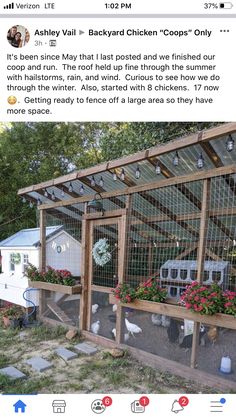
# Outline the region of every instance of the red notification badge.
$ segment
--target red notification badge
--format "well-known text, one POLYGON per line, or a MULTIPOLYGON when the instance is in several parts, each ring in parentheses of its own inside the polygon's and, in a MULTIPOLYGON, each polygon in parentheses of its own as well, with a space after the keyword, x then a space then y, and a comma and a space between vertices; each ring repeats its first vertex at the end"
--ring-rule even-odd
POLYGON ((189 404, 189 400, 186 396, 182 396, 181 398, 180 396, 178 403, 179 401, 180 406, 183 407, 187 406, 189 404))
POLYGON ((139 400, 140 405, 144 407, 148 406, 150 401, 148 397, 146 396, 142 396, 139 400))
POLYGON ((102 400, 102 402, 104 406, 108 407, 112 405, 112 398, 108 396, 105 396, 102 400))

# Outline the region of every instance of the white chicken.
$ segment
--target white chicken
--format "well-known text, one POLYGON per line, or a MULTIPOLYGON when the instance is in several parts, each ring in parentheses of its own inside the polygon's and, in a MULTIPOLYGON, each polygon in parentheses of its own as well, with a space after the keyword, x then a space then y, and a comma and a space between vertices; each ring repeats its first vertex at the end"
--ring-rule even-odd
POLYGON ((142 329, 138 326, 135 324, 128 321, 129 320, 125 318, 125 321, 126 327, 129 333, 134 337, 134 333, 136 333, 137 334, 142 332, 142 329))
POLYGON ((98 334, 100 327, 100 322, 99 320, 97 321, 93 323, 92 323, 91 327, 91 331, 95 334, 98 334))
POLYGON ((161 318, 161 323, 163 327, 168 328, 170 325, 170 318, 168 316, 164 315, 162 315, 161 318))
POLYGON ((158 314, 152 314, 151 316, 151 320, 154 325, 159 326, 162 324, 162 315, 158 314))
POLYGON ((98 304, 93 304, 92 307, 92 314, 93 314, 97 313, 99 306, 98 304))
POLYGON ((115 312, 117 311, 117 305, 115 303, 112 308, 112 311, 115 312))
MULTIPOLYGON (((125 333, 124 336, 124 342, 127 342, 129 338, 129 333, 125 333)), ((115 340, 116 338, 116 328, 113 328, 111 334, 112 332, 112 334, 115 340)))

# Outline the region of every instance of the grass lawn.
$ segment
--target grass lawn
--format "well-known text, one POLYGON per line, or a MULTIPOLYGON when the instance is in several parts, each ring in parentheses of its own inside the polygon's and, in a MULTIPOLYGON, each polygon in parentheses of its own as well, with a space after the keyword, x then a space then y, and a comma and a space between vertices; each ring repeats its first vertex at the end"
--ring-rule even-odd
POLYGON ((27 375, 27 380, 11 380, 0 374, 0 393, 24 394, 35 393, 137 393, 141 394, 150 393, 219 393, 215 389, 204 387, 176 376, 148 367, 135 360, 127 353, 121 358, 114 359, 103 347, 94 356, 79 355, 77 359, 66 362, 61 358, 54 354, 54 349, 60 346, 73 350, 73 346, 81 340, 78 336, 71 342, 65 338, 66 330, 61 327, 53 327, 41 326, 21 331, 17 330, 0 328, 0 369, 10 365, 14 366, 27 375), (24 361, 34 356, 41 356, 53 363, 53 368, 42 373, 34 372, 24 361))

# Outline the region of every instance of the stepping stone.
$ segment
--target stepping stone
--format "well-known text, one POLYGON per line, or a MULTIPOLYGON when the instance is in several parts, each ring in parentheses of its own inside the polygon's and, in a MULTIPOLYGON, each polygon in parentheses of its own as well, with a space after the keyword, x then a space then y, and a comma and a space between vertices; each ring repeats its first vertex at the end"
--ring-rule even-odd
POLYGON ((34 357, 30 359, 24 362, 29 365, 35 370, 39 372, 43 372, 51 368, 52 368, 53 365, 51 363, 44 359, 40 357, 34 357))
POLYGON ((83 353, 87 355, 91 355, 95 354, 98 350, 98 349, 94 347, 87 343, 83 342, 83 343, 78 344, 73 347, 78 351, 83 353))
POLYGON ((55 353, 65 360, 66 361, 72 360, 78 357, 78 354, 76 353, 66 349, 67 348, 60 347, 55 350, 55 353))
POLYGON ((0 369, 0 374, 5 375, 8 377, 12 379, 21 379, 26 378, 26 375, 14 367, 10 366, 2 369, 0 369))

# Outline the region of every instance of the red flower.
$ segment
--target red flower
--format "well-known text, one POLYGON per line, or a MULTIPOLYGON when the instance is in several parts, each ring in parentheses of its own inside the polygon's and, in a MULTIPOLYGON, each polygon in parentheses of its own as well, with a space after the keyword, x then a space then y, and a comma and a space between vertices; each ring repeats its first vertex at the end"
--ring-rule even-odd
POLYGON ((202 299, 201 297, 201 301, 200 299, 201 303, 207 303, 207 298, 203 297, 202 299))

